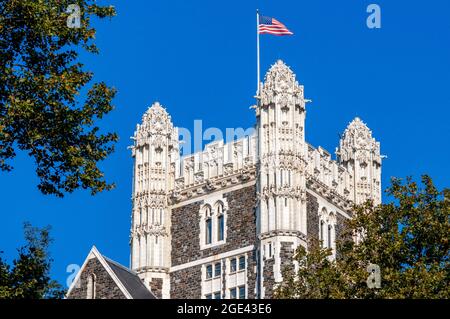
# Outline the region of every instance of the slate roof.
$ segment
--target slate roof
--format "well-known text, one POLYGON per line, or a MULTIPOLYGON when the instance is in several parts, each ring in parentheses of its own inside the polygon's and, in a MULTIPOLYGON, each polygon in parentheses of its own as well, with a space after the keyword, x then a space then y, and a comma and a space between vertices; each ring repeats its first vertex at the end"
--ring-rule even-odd
MULTIPOLYGON (((65 297, 69 299, 73 291, 81 279, 81 275, 84 271, 90 259, 96 258, 100 263, 103 268, 108 274, 127 299, 158 299, 145 285, 139 277, 137 273, 118 263, 108 258, 100 253, 95 246, 93 246, 82 266, 72 283, 65 297)), ((78 294, 76 298, 84 299, 84 297, 78 294)), ((100 298, 108 298, 108 296, 103 296, 100 298)))
POLYGON ((105 260, 111 268, 121 282, 125 287, 126 289, 134 299, 156 299, 155 295, 150 291, 149 291, 141 280, 135 272, 110 259, 103 255, 105 260))

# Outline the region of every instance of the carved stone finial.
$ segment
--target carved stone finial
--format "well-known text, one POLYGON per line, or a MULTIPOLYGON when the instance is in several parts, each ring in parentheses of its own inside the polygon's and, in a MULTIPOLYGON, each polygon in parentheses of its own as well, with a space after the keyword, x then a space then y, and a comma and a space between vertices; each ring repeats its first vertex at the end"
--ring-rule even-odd
POLYGON ((262 105, 266 105, 277 102, 278 96, 281 102, 285 104, 289 103, 300 104, 303 100, 303 87, 296 81, 296 77, 292 70, 281 60, 278 60, 268 71, 265 76, 265 80, 261 92, 261 101, 262 105))

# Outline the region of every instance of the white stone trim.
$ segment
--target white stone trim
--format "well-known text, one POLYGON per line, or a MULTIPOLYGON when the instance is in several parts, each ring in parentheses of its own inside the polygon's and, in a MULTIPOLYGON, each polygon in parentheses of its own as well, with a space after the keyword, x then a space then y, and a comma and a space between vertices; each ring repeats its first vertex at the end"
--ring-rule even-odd
POLYGON ((215 255, 187 263, 171 267, 169 272, 174 272, 188 268, 198 266, 206 263, 210 263, 226 258, 252 251, 254 249, 254 245, 250 245, 245 247, 230 251, 215 255))
POLYGON ((171 209, 173 209, 185 206, 196 202, 208 200, 210 198, 214 196, 218 196, 237 190, 251 186, 255 185, 256 184, 256 180, 252 180, 248 182, 247 183, 235 185, 231 187, 225 188, 220 189, 204 195, 193 198, 183 201, 181 201, 175 204, 170 206, 171 209))
POLYGON ((199 236, 200 246, 200 250, 208 249, 213 247, 217 247, 225 244, 227 239, 227 230, 228 208, 229 210, 227 198, 222 196, 224 194, 213 194, 215 195, 206 199, 200 208, 199 215, 200 213, 200 232, 199 236), (224 220, 223 239, 219 241, 217 237, 218 233, 218 215, 216 210, 218 204, 222 204, 222 215, 224 220), (205 211, 206 207, 210 207, 211 211, 211 242, 206 244, 206 220, 205 211))
POLYGON ((239 299, 239 287, 244 286, 245 288, 245 295, 244 299, 247 299, 248 293, 248 279, 249 253, 244 253, 246 254, 241 254, 229 257, 225 260, 226 266, 226 270, 225 274, 226 278, 225 295, 225 299, 231 299, 230 291, 232 288, 236 288, 236 299, 239 299), (239 258, 244 256, 245 262, 245 269, 239 269, 239 258), (231 259, 236 258, 236 270, 233 272, 231 272, 231 259))
POLYGON ((319 214, 321 210, 321 208, 325 207, 330 211, 335 211, 344 217, 350 219, 352 218, 349 214, 320 195, 314 191, 310 189, 307 189, 307 192, 316 197, 318 202, 319 208, 319 214))

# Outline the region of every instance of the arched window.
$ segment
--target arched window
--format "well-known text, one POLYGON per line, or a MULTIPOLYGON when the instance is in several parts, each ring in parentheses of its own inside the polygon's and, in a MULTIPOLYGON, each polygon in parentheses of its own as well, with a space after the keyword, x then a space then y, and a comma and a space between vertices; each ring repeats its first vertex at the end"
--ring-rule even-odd
POLYGON ((332 225, 329 224, 328 227, 328 232, 327 236, 328 240, 328 244, 327 246, 328 248, 332 248, 332 225))
POLYGON ((211 203, 206 203, 201 207, 200 212, 200 249, 209 248, 213 246, 223 245, 226 241, 226 223, 227 225, 226 205, 222 199, 218 199, 211 203))
POLYGON ((95 299, 96 297, 96 277, 94 273, 90 274, 88 278, 87 289, 87 299, 95 299))
POLYGON ((327 209, 324 207, 321 211, 319 218, 320 222, 319 234, 319 238, 321 245, 321 247, 323 247, 327 245, 327 236, 326 238, 327 233, 326 233, 328 214, 327 209))
POLYGON ((320 236, 319 240, 321 241, 321 245, 323 248, 324 234, 324 222, 322 219, 320 222, 320 233, 319 237, 320 236))
POLYGON ((336 255, 336 246, 335 244, 336 236, 335 232, 336 228, 336 217, 335 212, 330 212, 328 219, 328 248, 331 248, 333 257, 337 256, 336 255))
POLYGON ((205 233, 206 237, 205 240, 206 244, 211 244, 212 242, 212 216, 211 207, 207 206, 206 205, 205 212, 205 233))
POLYGON ((220 241, 224 240, 224 221, 223 204, 219 202, 216 206, 217 220, 217 240, 220 241))

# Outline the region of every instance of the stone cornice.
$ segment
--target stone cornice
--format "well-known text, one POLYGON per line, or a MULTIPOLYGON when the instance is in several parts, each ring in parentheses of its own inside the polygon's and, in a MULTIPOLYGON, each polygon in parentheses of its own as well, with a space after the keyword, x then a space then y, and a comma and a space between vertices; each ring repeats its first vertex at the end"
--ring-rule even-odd
POLYGON ((340 208, 345 211, 350 213, 353 206, 353 201, 347 199, 341 195, 335 190, 332 189, 323 183, 313 176, 308 174, 306 184, 307 187, 328 200, 332 203, 340 208))
POLYGON ((252 165, 245 168, 232 172, 234 173, 221 175, 205 180, 198 180, 192 185, 181 188, 177 188, 169 193, 170 204, 173 205, 186 200, 201 196, 237 185, 246 183, 256 179, 256 165, 252 165))
POLYGON ((145 266, 147 267, 142 267, 138 268, 135 270, 134 271, 138 274, 150 272, 155 273, 167 273, 169 272, 169 268, 165 267, 155 267, 145 266))
POLYGON ((259 234, 258 237, 259 240, 263 240, 269 238, 277 236, 293 236, 298 238, 306 242, 307 236, 303 233, 299 231, 283 230, 273 230, 275 231, 271 231, 261 234, 259 234))
POLYGON ((131 237, 148 235, 155 236, 169 236, 168 232, 165 226, 161 225, 149 225, 145 223, 135 227, 135 229, 131 231, 131 237))

